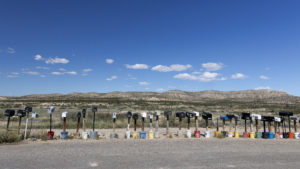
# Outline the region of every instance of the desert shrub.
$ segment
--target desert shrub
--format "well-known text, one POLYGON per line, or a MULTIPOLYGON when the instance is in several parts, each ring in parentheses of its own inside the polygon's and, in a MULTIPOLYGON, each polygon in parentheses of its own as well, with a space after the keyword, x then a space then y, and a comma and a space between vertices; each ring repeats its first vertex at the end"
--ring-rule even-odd
POLYGON ((18 142, 20 141, 20 137, 18 136, 16 132, 0 132, 0 144, 5 143, 11 143, 18 142))
POLYGON ((44 130, 42 130, 42 131, 34 133, 33 133, 29 136, 32 138, 40 139, 44 141, 46 141, 48 139, 47 132, 44 130))

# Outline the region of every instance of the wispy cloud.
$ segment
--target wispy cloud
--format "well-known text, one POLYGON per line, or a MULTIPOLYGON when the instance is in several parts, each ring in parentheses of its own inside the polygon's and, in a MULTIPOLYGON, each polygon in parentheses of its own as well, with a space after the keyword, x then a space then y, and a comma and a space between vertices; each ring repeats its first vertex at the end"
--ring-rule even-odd
POLYGON ((220 74, 219 73, 211 72, 203 72, 203 73, 199 75, 195 75, 187 73, 181 73, 174 76, 174 78, 182 80, 193 80, 203 82, 208 82, 222 80, 226 80, 226 78, 224 77, 220 77, 220 74))
POLYGON ((106 59, 106 63, 109 64, 115 63, 114 62, 114 60, 112 59, 106 59))
POLYGON ((11 78, 18 78, 20 76, 16 75, 9 75, 6 77, 11 78))
POLYGON ((75 71, 69 71, 67 72, 51 72, 52 75, 62 75, 66 74, 71 75, 77 75, 77 72, 75 71))
POLYGON ((224 64, 222 63, 216 63, 210 62, 208 63, 203 63, 202 66, 206 71, 217 71, 223 68, 224 64))
POLYGON ((150 83, 148 82, 142 81, 144 82, 139 82, 139 85, 143 86, 150 85, 150 83))
POLYGON ((7 52, 7 53, 12 54, 16 53, 15 49, 14 49, 10 47, 8 47, 7 52))
POLYGON ((137 64, 131 65, 127 64, 125 65, 127 69, 147 69, 150 67, 148 65, 144 64, 137 64))
POLYGON ((234 74, 230 77, 233 79, 243 79, 247 78, 247 76, 241 73, 238 73, 234 74))
POLYGON ((256 90, 271 90, 271 87, 267 86, 261 86, 263 87, 258 87, 254 89, 256 90))
POLYGON ((260 79, 266 80, 271 79, 267 76, 262 75, 261 74, 260 79))
POLYGON ((193 66, 189 64, 185 65, 175 64, 173 64, 169 66, 161 65, 159 65, 152 67, 152 71, 164 72, 179 71, 184 71, 191 68, 193 66))
POLYGON ((47 70, 51 69, 49 67, 37 66, 36 65, 36 69, 47 70))
POLYGON ((38 54, 34 56, 34 60, 41 61, 39 60, 43 60, 43 57, 40 55, 38 54))
POLYGON ((82 74, 80 75, 84 76, 88 76, 88 73, 94 70, 90 68, 86 68, 88 69, 83 69, 82 72, 82 74))
POLYGON ((34 75, 40 75, 40 73, 38 72, 33 71, 30 71, 26 72, 22 72, 23 74, 34 75))
POLYGON ((117 76, 114 75, 112 76, 111 77, 106 79, 107 81, 111 81, 117 79, 117 76))
POLYGON ((156 90, 156 91, 161 92, 165 91, 165 89, 163 88, 159 88, 157 89, 156 90))

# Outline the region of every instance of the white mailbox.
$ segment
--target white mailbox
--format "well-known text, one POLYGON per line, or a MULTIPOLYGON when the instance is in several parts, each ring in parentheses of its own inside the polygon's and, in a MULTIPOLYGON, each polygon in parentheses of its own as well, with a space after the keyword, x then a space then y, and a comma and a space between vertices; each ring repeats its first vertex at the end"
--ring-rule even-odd
POLYGON ((52 114, 54 112, 55 108, 56 107, 52 106, 48 109, 48 114, 52 114))
POLYGON ((199 112, 194 112, 195 116, 198 117, 199 117, 199 112))
POLYGON ((142 112, 141 115, 144 119, 145 118, 147 117, 147 113, 146 112, 142 112))
POLYGON ((157 111, 155 112, 156 116, 160 116, 161 115, 161 111, 157 111))
POLYGON ((69 112, 63 112, 62 114, 62 118, 66 118, 67 117, 67 113, 69 112))
POLYGON ((39 114, 37 112, 33 112, 35 113, 32 113, 32 118, 38 118, 39 114))
POLYGON ((152 119, 153 119, 153 115, 151 114, 149 114, 149 118, 152 119))
POLYGON ((278 117, 274 117, 274 121, 277 122, 281 122, 281 118, 278 117))
POLYGON ((253 120, 261 120, 262 118, 262 116, 258 114, 251 114, 252 121, 253 120))
POLYGON ((112 116, 113 119, 116 119, 117 117, 117 113, 115 111, 112 116))

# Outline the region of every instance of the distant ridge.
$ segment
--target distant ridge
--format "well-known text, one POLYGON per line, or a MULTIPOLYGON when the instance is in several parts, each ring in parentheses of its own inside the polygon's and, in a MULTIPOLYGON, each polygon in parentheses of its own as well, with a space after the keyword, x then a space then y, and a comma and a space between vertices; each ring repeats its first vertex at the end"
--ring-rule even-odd
POLYGON ((19 99, 24 100, 61 100, 84 99, 112 99, 112 98, 124 100, 136 100, 159 101, 167 100, 170 101, 184 101, 197 102, 218 101, 222 100, 231 101, 247 102, 260 101, 268 103, 300 103, 300 97, 294 96, 281 91, 267 90, 255 90, 233 91, 219 91, 211 90, 195 92, 189 92, 178 90, 171 90, 166 92, 161 93, 153 92, 118 92, 118 91, 106 93, 94 93, 96 92, 82 93, 58 94, 39 94, 29 95, 18 97, 0 97, 0 101, 3 100, 19 99))

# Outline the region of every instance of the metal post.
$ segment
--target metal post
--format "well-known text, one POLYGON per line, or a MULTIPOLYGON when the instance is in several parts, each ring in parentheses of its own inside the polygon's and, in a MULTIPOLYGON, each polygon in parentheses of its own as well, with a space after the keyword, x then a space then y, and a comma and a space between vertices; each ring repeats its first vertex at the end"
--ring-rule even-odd
POLYGON ((26 140, 27 132, 28 122, 29 116, 29 112, 27 112, 27 116, 25 128, 24 140, 26 140))
POLYGON ((198 131, 198 118, 199 117, 195 116, 195 123, 196 127, 195 125, 195 130, 198 131))
POLYGON ((219 123, 218 122, 219 118, 217 118, 217 131, 219 131, 219 123))
POLYGON ((113 118, 113 133, 115 133, 115 124, 116 120, 117 119, 113 118))
POLYGON ((169 134, 169 114, 167 117, 167 123, 166 132, 168 136, 169 134))
POLYGON ((289 128, 289 132, 291 132, 290 117, 289 115, 288 117, 289 128))
POLYGON ((206 131, 208 131, 208 119, 205 119, 206 123, 206 131))
POLYGON ((182 124, 182 119, 183 118, 179 117, 179 130, 181 130, 182 124))
POLYGON ((245 118, 245 132, 247 132, 247 120, 245 118))
POLYGON ((266 131, 265 120, 263 122, 264 129, 264 133, 266 133, 266 131))
POLYGON ((134 118, 134 130, 136 133, 137 122, 136 118, 135 120, 134 118))
POLYGON ((80 118, 78 116, 77 123, 77 128, 76 133, 80 132, 79 131, 80 118))
POLYGON ((50 114, 50 133, 52 130, 52 114, 50 114))
POLYGON ((188 124, 187 128, 189 131, 190 127, 190 117, 188 117, 188 124))
POLYGON ((142 117, 142 132, 144 132, 144 117, 142 117))
POLYGON ((259 129, 258 128, 258 119, 255 119, 256 125, 256 131, 257 133, 259 129))

